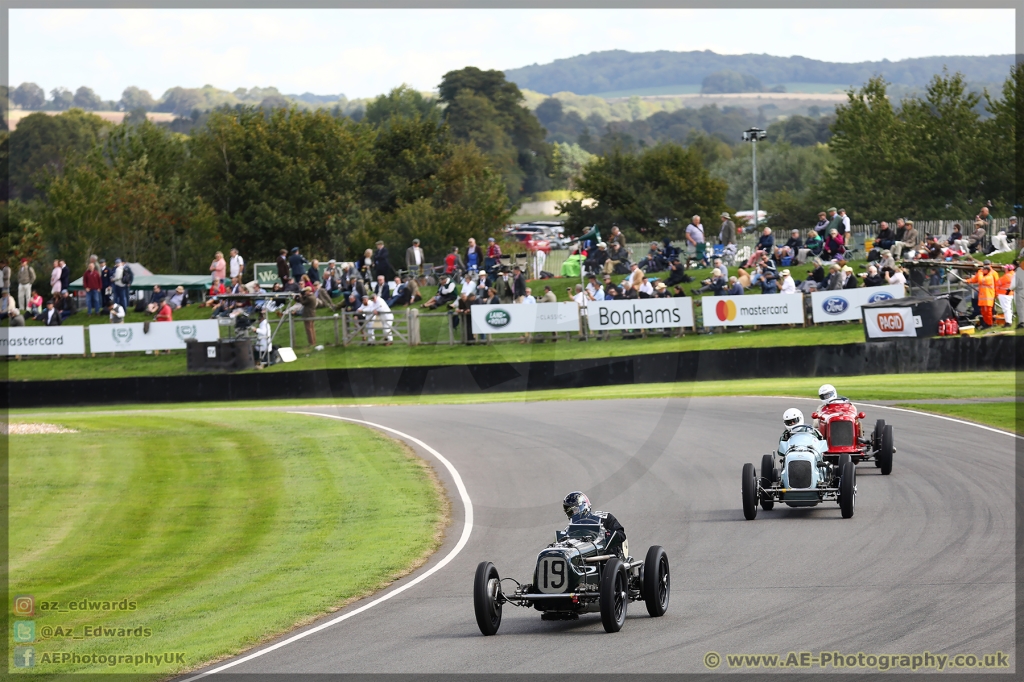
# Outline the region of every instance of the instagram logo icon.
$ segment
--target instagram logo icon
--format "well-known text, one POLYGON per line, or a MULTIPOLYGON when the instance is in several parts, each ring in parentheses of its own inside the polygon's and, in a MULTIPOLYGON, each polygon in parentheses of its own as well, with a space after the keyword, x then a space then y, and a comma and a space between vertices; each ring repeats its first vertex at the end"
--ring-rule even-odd
POLYGON ((34 596, 22 595, 14 597, 13 612, 15 616, 34 616, 34 596))

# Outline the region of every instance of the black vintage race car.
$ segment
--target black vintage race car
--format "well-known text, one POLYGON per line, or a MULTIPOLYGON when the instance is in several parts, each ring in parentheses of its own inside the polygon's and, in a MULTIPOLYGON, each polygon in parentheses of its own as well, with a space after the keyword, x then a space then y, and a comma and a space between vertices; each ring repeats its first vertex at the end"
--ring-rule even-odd
POLYGON ((669 560, 661 546, 651 546, 642 561, 627 555, 628 545, 621 531, 606 531, 600 523, 571 524, 556 533, 556 541, 539 553, 532 583, 523 584, 510 578, 501 579, 493 564, 485 561, 477 566, 474 585, 474 603, 477 622, 483 635, 495 635, 500 627, 503 605, 508 604, 539 610, 544 620, 576 620, 581 613, 599 612, 606 632, 619 632, 625 621, 628 603, 642 599, 651 617, 660 617, 668 611, 670 590, 669 560), (505 582, 515 583, 510 594, 502 588, 505 582))

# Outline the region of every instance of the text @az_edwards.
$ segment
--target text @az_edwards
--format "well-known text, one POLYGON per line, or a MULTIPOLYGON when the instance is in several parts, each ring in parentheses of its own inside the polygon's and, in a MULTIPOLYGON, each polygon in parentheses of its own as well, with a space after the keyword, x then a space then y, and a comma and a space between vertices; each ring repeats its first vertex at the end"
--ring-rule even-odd
POLYGON ((850 669, 870 669, 880 671, 898 669, 943 671, 949 669, 1009 669, 1009 655, 999 652, 978 655, 972 654, 933 654, 927 651, 914 654, 870 654, 862 652, 847 654, 839 651, 805 652, 790 652, 784 655, 772 654, 725 654, 724 659, 718 652, 708 652, 704 657, 704 666, 712 670, 720 668, 723 662, 731 669, 778 668, 800 669, 819 668, 850 669))

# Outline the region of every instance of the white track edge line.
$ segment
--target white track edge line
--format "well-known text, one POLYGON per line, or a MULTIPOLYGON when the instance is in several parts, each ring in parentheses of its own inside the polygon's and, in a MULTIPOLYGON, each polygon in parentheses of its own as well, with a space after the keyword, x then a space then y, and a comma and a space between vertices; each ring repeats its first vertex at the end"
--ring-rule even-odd
MULTIPOLYGON (((1024 436, 1015 433, 969 421, 925 411, 888 405, 884 405, 851 401, 857 404, 880 409, 886 409, 931 417, 974 427, 1018 439, 1024 440, 1024 436)), ((780 396, 750 396, 755 397, 797 400, 816 400, 812 398, 780 396)), ((973 404, 971 403, 953 403, 956 404, 973 404)), ((975 404, 985 404, 983 403, 972 403, 975 404)))
POLYGON ((256 658, 330 627, 365 611, 399 594, 423 581, 444 567, 454 559, 467 544, 473 525, 473 507, 466 488, 459 473, 449 460, 421 440, 392 428, 372 422, 316 412, 289 411, 288 414, 298 414, 336 419, 365 425, 389 432, 418 445, 438 459, 446 468, 453 478, 465 509, 465 517, 462 535, 454 548, 440 561, 428 570, 410 581, 360 607, 319 625, 292 636, 282 641, 207 671, 186 679, 182 682, 192 682, 209 675, 215 674, 256 658))

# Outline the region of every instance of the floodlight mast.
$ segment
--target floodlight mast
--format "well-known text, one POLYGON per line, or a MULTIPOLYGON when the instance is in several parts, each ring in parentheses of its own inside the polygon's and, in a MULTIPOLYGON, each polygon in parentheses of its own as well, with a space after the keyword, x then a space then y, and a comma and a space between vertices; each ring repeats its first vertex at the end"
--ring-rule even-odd
POLYGON ((756 157, 756 150, 757 142, 766 138, 766 131, 756 127, 752 128, 742 133, 742 137, 743 141, 751 142, 752 146, 752 169, 753 191, 753 224, 756 230, 759 222, 759 206, 756 157))

